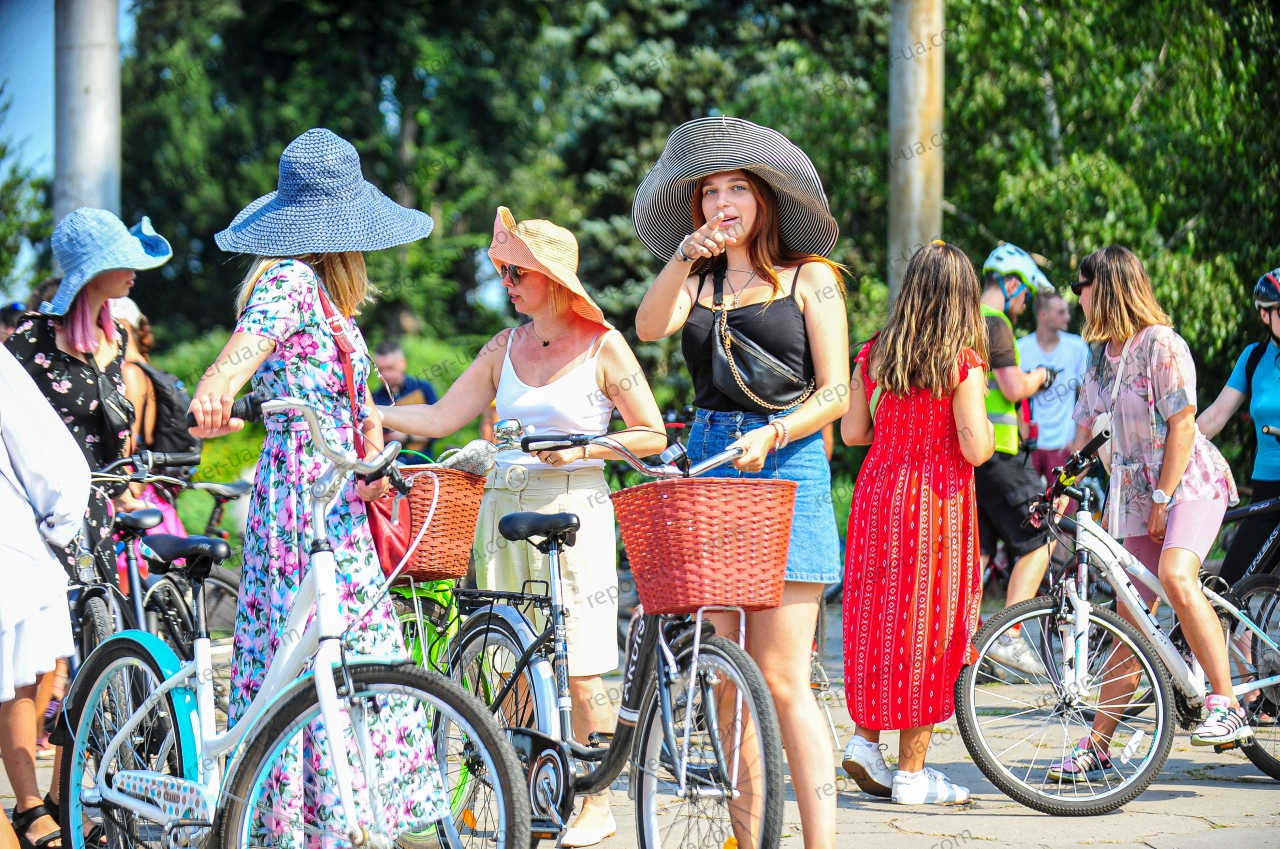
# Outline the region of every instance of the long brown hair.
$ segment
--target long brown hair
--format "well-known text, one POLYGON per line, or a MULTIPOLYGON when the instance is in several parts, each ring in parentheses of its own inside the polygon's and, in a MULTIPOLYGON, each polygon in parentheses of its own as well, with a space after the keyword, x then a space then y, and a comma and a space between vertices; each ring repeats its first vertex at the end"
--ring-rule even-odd
POLYGON ((909 262, 887 324, 873 342, 869 374, 885 391, 902 397, 914 389, 928 390, 935 398, 942 398, 954 391, 958 375, 957 364, 963 351, 970 347, 985 361, 987 357, 987 331, 981 312, 981 288, 972 263, 963 251, 952 245, 936 242, 918 249, 909 262))
POLYGON ((1128 340, 1148 326, 1157 325, 1172 326, 1171 320, 1156 300, 1150 278, 1140 260, 1128 249, 1117 244, 1096 250, 1084 258, 1078 270, 1084 283, 1092 284, 1090 315, 1082 332, 1085 341, 1093 343, 1128 340))
MULTIPOLYGON (((359 308, 377 292, 369 283, 363 253, 355 251, 336 253, 308 254, 293 258, 308 265, 322 281, 329 296, 337 310, 345 317, 349 318, 359 313, 359 308)), ((283 259, 276 257, 258 257, 241 283, 237 298, 237 315, 244 312, 258 280, 265 271, 283 259)))
MULTIPOLYGON (((757 215, 751 231, 745 237, 750 262, 758 277, 770 281, 772 288, 771 298, 781 295, 781 286, 775 267, 791 268, 813 261, 830 266, 843 295, 843 273, 848 270, 842 265, 822 256, 793 250, 785 241, 780 228, 777 197, 771 186, 762 178, 747 170, 741 169, 757 200, 757 215)), ((691 202, 691 213, 694 231, 706 224, 701 201, 703 188, 707 179, 715 175, 706 175, 696 183, 691 202)), ((690 274, 700 274, 724 258, 723 253, 720 257, 700 258, 693 263, 690 274)))

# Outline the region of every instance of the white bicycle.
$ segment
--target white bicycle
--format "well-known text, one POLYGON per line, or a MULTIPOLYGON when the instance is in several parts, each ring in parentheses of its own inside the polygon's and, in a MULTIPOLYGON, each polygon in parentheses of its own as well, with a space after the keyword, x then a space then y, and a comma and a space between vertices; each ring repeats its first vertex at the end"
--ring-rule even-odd
MULTIPOLYGON (((970 755, 995 787, 1026 806, 1053 815, 1096 815, 1116 809, 1140 795, 1162 770, 1173 742, 1176 722, 1187 730, 1199 721, 1206 694, 1205 677, 1174 622, 1168 634, 1128 579, 1132 576, 1168 604, 1159 580, 1094 520, 1091 512, 1092 492, 1075 484, 1087 472, 1110 433, 1102 433, 1055 471, 1053 483, 1028 518, 1048 526, 1061 543, 1074 548, 1077 569, 1069 567, 1049 595, 1014 605, 989 619, 972 640, 979 659, 964 670, 956 684, 957 722, 970 755), (1072 755, 1074 746, 1095 731, 1111 744, 1093 774, 1064 775, 1053 767, 1072 755), (1137 627, 1111 610, 1089 602, 1089 567, 1110 583, 1120 603, 1133 612, 1137 627), (992 648, 1013 643, 1024 659, 1016 670, 991 656, 992 648), (1064 494, 1080 502, 1074 520, 1054 513, 1053 503, 1064 494)), ((1280 580, 1270 577, 1241 598, 1212 588, 1213 578, 1202 577, 1202 588, 1221 620, 1229 650, 1235 693, 1245 706, 1255 737, 1239 744, 1251 761, 1270 776, 1280 778, 1276 719, 1280 695, 1280 580)))
MULTIPOLYGON (((183 664, 161 639, 143 631, 125 631, 106 640, 86 660, 70 696, 67 714, 76 747, 63 761, 61 778, 62 822, 83 824, 63 831, 71 846, 95 849, 102 834, 112 849, 193 847, 378 847, 429 845, 524 848, 530 841, 530 798, 514 751, 483 705, 455 684, 402 658, 348 658, 347 625, 340 610, 334 557, 323 525, 311 528, 309 569, 297 588, 287 626, 255 698, 229 731, 216 728, 210 641, 206 627, 202 580, 230 552, 224 540, 202 537, 157 539, 169 555, 186 561, 181 573, 192 585, 198 625, 193 661, 183 664), (346 755, 335 757, 329 741, 342 739, 346 755)), ((331 462, 311 488, 311 516, 324 516, 351 472, 377 477, 394 462, 400 444, 392 442, 368 464, 326 442, 316 410, 298 399, 284 398, 258 403, 251 397, 238 402, 234 416, 252 421, 264 413, 299 412, 309 425, 315 449, 331 462)), ((362 609, 369 613, 381 596, 362 609)))

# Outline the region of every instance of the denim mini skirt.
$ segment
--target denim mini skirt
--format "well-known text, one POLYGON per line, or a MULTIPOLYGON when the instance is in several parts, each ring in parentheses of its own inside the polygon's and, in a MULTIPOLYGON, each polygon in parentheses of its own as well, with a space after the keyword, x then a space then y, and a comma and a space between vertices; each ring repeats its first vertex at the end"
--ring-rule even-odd
MULTIPOLYGON (((838 535, 832 500, 831 473, 820 432, 788 444, 779 452, 769 452, 761 472, 744 473, 727 464, 705 473, 703 477, 790 479, 798 483, 785 580, 829 584, 836 582, 842 576, 838 535)), ((694 464, 721 452, 745 433, 767 425, 772 418, 788 414, 790 410, 768 416, 753 413, 723 412, 699 409, 688 436, 687 451, 694 464)))

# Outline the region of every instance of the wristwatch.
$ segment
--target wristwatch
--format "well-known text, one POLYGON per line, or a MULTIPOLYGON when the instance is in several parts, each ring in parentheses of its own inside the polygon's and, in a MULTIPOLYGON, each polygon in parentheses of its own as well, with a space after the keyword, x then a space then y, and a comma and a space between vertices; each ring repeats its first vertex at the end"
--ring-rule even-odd
POLYGON ((1156 488, 1153 493, 1152 496, 1154 503, 1164 505, 1169 504, 1172 500, 1170 495, 1166 494, 1162 489, 1156 488))

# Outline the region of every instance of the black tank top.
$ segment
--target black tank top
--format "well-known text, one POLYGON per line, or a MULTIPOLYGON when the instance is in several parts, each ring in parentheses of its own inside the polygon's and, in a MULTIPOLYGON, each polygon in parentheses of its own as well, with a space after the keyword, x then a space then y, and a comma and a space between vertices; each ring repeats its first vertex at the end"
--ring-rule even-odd
MULTIPOLYGON (((727 311, 727 319, 731 328, 754 342, 807 381, 814 377, 814 369, 803 315, 794 297, 794 279, 788 296, 727 311)), ((708 274, 702 279, 694 304, 681 334, 681 348, 695 391, 694 405, 701 409, 723 412, 750 412, 718 390, 712 380, 712 359, 714 311, 699 302, 708 274)))

